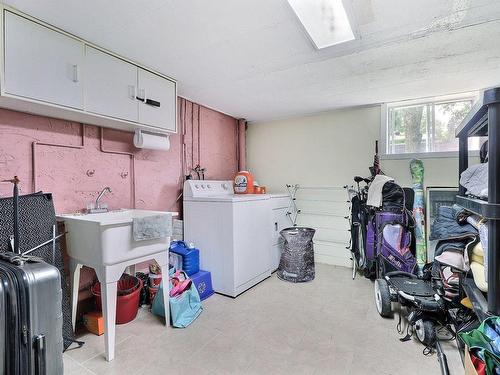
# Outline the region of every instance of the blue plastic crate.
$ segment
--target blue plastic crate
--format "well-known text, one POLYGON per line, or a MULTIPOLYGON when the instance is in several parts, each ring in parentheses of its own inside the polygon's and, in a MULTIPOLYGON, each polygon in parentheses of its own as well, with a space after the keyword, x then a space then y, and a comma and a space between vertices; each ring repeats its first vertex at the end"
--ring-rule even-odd
POLYGON ((201 300, 204 300, 214 294, 211 278, 211 273, 207 271, 201 270, 195 274, 190 276, 191 280, 195 285, 199 293, 201 300))

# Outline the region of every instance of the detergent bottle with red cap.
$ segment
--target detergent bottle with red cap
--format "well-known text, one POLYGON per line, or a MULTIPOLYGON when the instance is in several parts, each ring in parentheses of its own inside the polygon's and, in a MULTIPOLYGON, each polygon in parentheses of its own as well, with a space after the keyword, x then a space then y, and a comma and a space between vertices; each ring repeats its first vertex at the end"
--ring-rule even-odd
POLYGON ((253 176, 250 172, 246 171, 241 171, 236 174, 234 181, 234 190, 236 194, 253 194, 254 190, 254 181, 253 176))

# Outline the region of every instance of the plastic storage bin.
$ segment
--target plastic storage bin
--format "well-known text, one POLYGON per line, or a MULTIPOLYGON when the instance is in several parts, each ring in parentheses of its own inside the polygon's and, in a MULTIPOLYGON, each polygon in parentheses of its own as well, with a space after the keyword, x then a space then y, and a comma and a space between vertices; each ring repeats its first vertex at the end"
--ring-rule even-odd
POLYGON ((197 249, 191 244, 189 246, 183 241, 173 241, 170 246, 170 252, 177 254, 182 256, 182 270, 189 276, 199 272, 199 250, 197 249))
POLYGON ((207 271, 200 270, 199 272, 191 276, 190 277, 192 281, 195 285, 202 301, 214 294, 214 291, 212 285, 211 277, 211 273, 207 271))

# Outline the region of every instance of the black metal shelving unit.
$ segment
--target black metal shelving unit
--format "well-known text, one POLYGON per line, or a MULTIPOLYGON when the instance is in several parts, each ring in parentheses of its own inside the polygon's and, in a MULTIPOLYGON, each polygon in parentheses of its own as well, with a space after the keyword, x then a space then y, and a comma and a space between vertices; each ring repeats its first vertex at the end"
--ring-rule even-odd
POLYGON ((500 316, 500 87, 485 90, 483 96, 473 108, 456 131, 456 136, 459 140, 459 175, 468 168, 468 137, 488 136, 488 201, 473 198, 465 196, 465 188, 460 186, 456 203, 471 211, 488 219, 488 249, 484 250, 488 252, 488 291, 486 300, 481 291, 477 287, 472 279, 466 279, 463 283, 464 290, 471 301, 475 312, 481 320, 491 314, 500 316))

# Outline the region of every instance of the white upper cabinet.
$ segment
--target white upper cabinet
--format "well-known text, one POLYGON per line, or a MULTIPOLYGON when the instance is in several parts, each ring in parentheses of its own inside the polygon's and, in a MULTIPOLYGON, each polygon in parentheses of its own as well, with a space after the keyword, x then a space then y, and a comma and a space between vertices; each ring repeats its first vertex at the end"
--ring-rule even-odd
POLYGON ((3 26, 0 30, 4 44, 0 43, 0 58, 3 68, 0 79, 0 107, 25 112, 122 130, 133 131, 138 128, 155 133, 176 132, 176 108, 177 102, 175 81, 97 46, 6 6, 0 4, 0 17, 3 17, 3 26))
POLYGON ((136 98, 137 72, 138 67, 118 58, 86 45, 85 67, 86 68, 85 89, 85 107, 87 111, 103 115, 131 121, 138 121, 138 102, 136 98))
POLYGON ((4 92, 23 97, 79 109, 83 109, 82 70, 84 55, 84 44, 76 39, 50 29, 10 12, 5 11, 4 60, 5 67, 4 86, 4 92))
POLYGON ((176 90, 175 83, 171 81, 143 69, 139 67, 138 72, 138 83, 139 117, 139 122, 166 130, 172 132, 176 132, 176 90))

